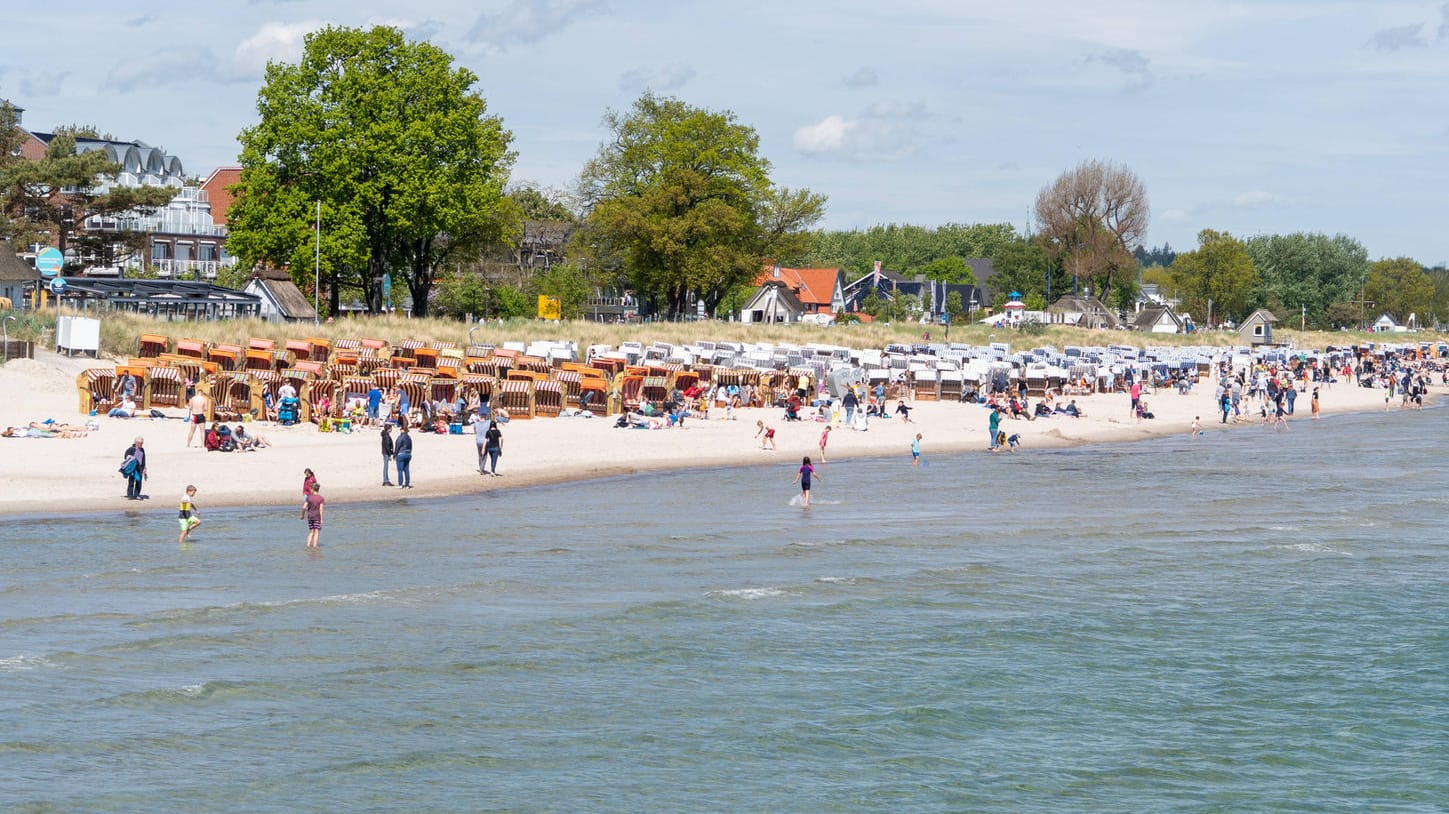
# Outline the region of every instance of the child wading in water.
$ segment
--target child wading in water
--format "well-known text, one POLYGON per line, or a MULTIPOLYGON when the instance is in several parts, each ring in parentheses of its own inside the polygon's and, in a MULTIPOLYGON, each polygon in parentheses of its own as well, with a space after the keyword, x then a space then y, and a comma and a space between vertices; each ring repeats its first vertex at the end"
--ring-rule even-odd
POLYGON ((813 466, 809 457, 805 456, 797 473, 795 480, 801 484, 802 496, 802 507, 808 508, 810 503, 810 496, 812 477, 818 476, 813 466))
POLYGON ((912 465, 917 467, 920 466, 920 445, 923 435, 918 432, 912 441, 910 447, 912 458, 912 465))
POLYGON ((832 427, 828 425, 824 429, 819 440, 820 455, 822 463, 827 462, 826 455, 826 449, 832 427))
POLYGON ((323 520, 323 508, 325 501, 320 494, 320 484, 315 482, 310 483, 304 505, 302 509, 301 518, 307 520, 309 530, 306 544, 307 548, 315 548, 319 546, 318 540, 323 520))
POLYGON ((197 488, 193 485, 188 485, 179 505, 178 521, 180 529, 178 544, 185 544, 188 540, 190 532, 201 524, 198 511, 193 501, 197 488))

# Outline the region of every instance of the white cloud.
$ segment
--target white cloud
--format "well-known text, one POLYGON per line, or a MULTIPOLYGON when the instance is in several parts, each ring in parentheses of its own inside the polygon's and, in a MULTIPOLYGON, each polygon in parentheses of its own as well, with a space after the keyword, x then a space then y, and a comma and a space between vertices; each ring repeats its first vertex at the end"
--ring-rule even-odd
POLYGON ((1241 209, 1257 209, 1280 205, 1284 202, 1280 197, 1270 192, 1262 190, 1250 190, 1235 197, 1232 202, 1233 207, 1241 209))
POLYGON ((829 115, 817 122, 796 128, 791 141, 796 150, 809 154, 836 154, 856 160, 892 160, 905 157, 914 151, 921 131, 920 122, 930 117, 922 104, 882 101, 874 104, 859 116, 850 119, 838 114, 829 115))
POLYGON ((600 7, 598 0, 514 0, 496 13, 482 13, 469 31, 468 38, 501 51, 514 44, 536 42, 567 27, 574 19, 600 7))
POLYGON ((870 87, 878 84, 878 76, 875 70, 869 67, 862 67, 843 79, 844 83, 847 87, 858 88, 870 87))
POLYGON ((208 49, 197 47, 173 47, 142 56, 128 55, 108 73, 104 86, 118 91, 125 92, 152 85, 174 85, 180 82, 207 78, 214 75, 215 58, 208 49))
POLYGON ((230 78, 241 80, 261 79, 264 75, 268 61, 296 62, 302 56, 306 35, 325 26, 323 21, 309 20, 291 23, 267 22, 253 35, 241 41, 236 47, 232 57, 229 74, 230 78))
POLYGON ((669 91, 678 89, 691 80, 696 74, 694 69, 681 63, 676 63, 653 69, 638 69, 627 72, 620 77, 619 86, 624 92, 639 92, 644 90, 669 91))

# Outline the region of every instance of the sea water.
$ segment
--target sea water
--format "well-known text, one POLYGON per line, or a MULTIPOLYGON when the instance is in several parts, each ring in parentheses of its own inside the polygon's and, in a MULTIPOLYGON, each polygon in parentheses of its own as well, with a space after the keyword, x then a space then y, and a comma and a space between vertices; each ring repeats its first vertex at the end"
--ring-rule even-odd
POLYGON ((909 457, 821 464, 810 509, 791 506, 799 452, 781 450, 767 466, 634 477, 451 499, 329 506, 320 553, 309 557, 296 507, 209 510, 193 544, 178 547, 173 513, 164 507, 75 518, 0 521, 0 810, 42 812, 635 811, 1442 811, 1449 802, 1449 550, 1445 543, 1449 409, 1298 420, 1286 433, 1256 428, 1072 450, 942 456, 923 446, 930 468, 911 468, 909 457))

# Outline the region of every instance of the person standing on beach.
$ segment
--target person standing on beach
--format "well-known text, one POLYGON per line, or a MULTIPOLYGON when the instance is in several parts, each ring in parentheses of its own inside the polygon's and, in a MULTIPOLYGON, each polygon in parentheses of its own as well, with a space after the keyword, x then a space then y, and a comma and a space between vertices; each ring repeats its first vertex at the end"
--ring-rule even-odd
POLYGON ((484 452, 487 456, 489 461, 489 474, 493 476, 499 475, 496 470, 498 458, 501 454, 501 441, 502 435, 496 421, 490 421, 484 437, 484 452))
POLYGON ((489 423, 480 412, 475 412, 470 420, 475 438, 475 444, 477 456, 477 470, 479 474, 488 474, 486 459, 487 433, 489 428, 489 423))
POLYGON ((399 488, 411 488, 410 467, 412 455, 412 439, 409 433, 408 421, 404 418, 399 425, 399 434, 395 443, 395 455, 399 488))
MULTIPOLYGON (((206 397, 193 391, 188 401, 189 426, 186 447, 191 448, 192 440, 198 426, 204 425, 206 418, 206 397)), ((204 440, 205 430, 203 430, 203 442, 204 440)))
POLYGON ((998 435, 1001 417, 1001 413, 999 407, 992 407, 990 411, 988 422, 988 427, 990 438, 990 443, 989 450, 993 452, 997 451, 999 446, 998 441, 998 435))
POLYGON ((818 477, 809 457, 805 456, 797 473, 795 480, 800 483, 802 491, 801 504, 803 508, 809 508, 810 496, 813 475, 818 477))
POLYGON ((200 526, 201 522, 197 508, 194 502, 194 497, 198 489, 193 485, 188 485, 180 501, 178 519, 180 530, 177 544, 185 544, 188 540, 190 532, 200 526))
POLYGON ((137 436, 132 444, 125 452, 123 458, 123 466, 127 465, 127 461, 134 461, 134 466, 130 466, 130 472, 126 475, 127 481, 127 490, 126 499, 131 500, 138 500, 146 498, 141 492, 143 479, 147 477, 147 468, 143 437, 137 436))
POLYGON ((302 493, 305 498, 310 493, 317 482, 316 478, 313 472, 310 468, 304 468, 304 481, 302 487, 302 493))
POLYGON ((917 433, 915 437, 912 441, 910 447, 912 458, 912 467, 920 467, 920 443, 923 437, 922 433, 917 433))
POLYGON ((301 518, 307 521, 309 529, 306 544, 307 548, 319 548, 319 538, 323 520, 325 499, 320 495, 320 484, 313 481, 307 492, 301 514, 301 518))
POLYGON ((1319 388, 1315 387, 1312 391, 1311 402, 1311 415, 1313 420, 1318 420, 1320 415, 1319 388))
POLYGON ((1135 416, 1139 413, 1137 409, 1140 403, 1141 387, 1140 382, 1134 380, 1131 385, 1129 391, 1130 399, 1129 414, 1135 416))
POLYGON ((822 463, 827 462, 826 453, 826 449, 832 428, 827 424, 823 430, 819 440, 820 456, 822 463))
POLYGON ((390 425, 384 420, 381 432, 381 449, 383 460, 383 466, 382 470, 384 479, 382 483, 383 486, 391 486, 392 484, 389 478, 389 471, 390 463, 394 457, 395 446, 391 433, 390 425))

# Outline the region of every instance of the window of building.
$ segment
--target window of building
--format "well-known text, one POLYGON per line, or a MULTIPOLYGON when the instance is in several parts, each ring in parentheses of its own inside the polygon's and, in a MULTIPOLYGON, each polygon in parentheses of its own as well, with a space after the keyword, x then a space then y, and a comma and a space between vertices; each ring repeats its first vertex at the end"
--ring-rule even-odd
POLYGON ((171 259, 171 245, 168 243, 158 242, 152 244, 151 257, 152 261, 167 260, 171 259))

